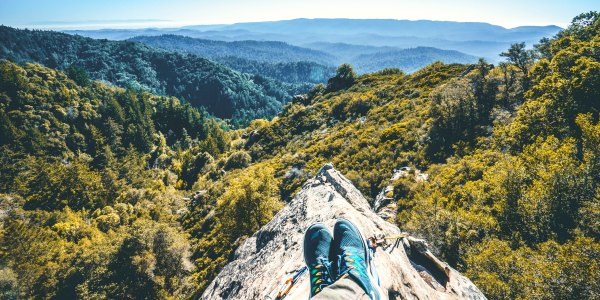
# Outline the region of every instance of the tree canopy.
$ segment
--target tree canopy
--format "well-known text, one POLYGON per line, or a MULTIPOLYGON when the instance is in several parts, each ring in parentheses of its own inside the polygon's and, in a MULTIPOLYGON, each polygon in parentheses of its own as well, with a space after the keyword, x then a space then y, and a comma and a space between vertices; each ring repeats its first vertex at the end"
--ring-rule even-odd
POLYGON ((286 83, 264 76, 240 73, 225 66, 195 55, 154 49, 138 42, 98 40, 49 31, 23 30, 0 26, 0 38, 3 42, 0 52, 0 58, 8 59, 19 63, 30 62, 43 64, 48 67, 66 71, 72 79, 85 86, 86 77, 97 80, 105 81, 124 88, 140 89, 163 95, 175 96, 220 118, 232 119, 234 124, 244 124, 255 118, 267 118, 275 116, 281 109, 282 105, 291 99, 293 95, 306 92, 312 84, 301 82, 286 83))

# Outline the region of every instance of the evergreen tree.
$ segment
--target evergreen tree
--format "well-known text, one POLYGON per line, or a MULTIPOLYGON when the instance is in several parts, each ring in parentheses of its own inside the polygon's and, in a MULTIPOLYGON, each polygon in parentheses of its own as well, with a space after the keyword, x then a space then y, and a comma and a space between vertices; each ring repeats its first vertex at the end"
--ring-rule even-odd
POLYGON ((336 71, 336 75, 328 80, 327 88, 327 92, 333 92, 349 88, 351 86, 356 82, 356 74, 353 69, 349 64, 341 64, 336 71))

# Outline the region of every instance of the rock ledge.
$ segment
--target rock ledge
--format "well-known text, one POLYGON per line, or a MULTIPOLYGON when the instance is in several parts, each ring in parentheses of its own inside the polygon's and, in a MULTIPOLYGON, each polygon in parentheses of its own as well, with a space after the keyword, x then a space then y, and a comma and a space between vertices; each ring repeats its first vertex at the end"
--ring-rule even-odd
MULTIPOLYGON (((366 237, 382 235, 389 237, 402 234, 397 227, 385 221, 370 209, 368 202, 350 181, 333 168, 333 164, 325 164, 313 179, 308 180, 292 201, 283 208, 272 220, 244 242, 236 251, 234 260, 224 267, 203 293, 200 299, 274 299, 274 294, 280 283, 291 276, 304 265, 302 250, 303 233, 306 228, 316 222, 321 222, 332 228, 337 218, 346 218, 355 223, 366 237)), ((375 256, 375 265, 379 274, 385 299, 485 299, 485 297, 470 280, 434 256, 427 249, 427 245, 424 241, 409 236, 401 239, 384 249, 378 249, 375 256)), ((307 299, 309 290, 308 274, 304 274, 285 299, 307 299)))

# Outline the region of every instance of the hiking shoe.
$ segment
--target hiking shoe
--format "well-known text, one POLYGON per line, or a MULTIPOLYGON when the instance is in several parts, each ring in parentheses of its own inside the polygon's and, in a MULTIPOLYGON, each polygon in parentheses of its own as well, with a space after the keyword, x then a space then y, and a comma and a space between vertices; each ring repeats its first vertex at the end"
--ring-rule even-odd
POLYGON ((331 248, 330 257, 332 261, 337 261, 333 268, 334 281, 347 277, 352 278, 365 292, 370 298, 379 300, 382 294, 376 281, 371 273, 369 253, 365 240, 356 226, 346 219, 339 219, 334 226, 334 236, 331 248))
POLYGON ((330 247, 332 240, 332 236, 330 232, 323 224, 318 223, 310 226, 307 230, 304 237, 304 256, 305 262, 308 267, 310 280, 310 297, 314 296, 327 286, 331 285, 333 283, 330 270, 331 264, 329 259, 330 247))

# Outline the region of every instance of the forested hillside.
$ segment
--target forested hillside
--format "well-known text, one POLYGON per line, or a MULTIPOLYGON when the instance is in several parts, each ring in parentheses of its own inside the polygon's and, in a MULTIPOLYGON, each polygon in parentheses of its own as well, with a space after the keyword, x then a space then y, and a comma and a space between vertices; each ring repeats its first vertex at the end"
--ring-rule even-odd
POLYGON ((476 57, 456 51, 427 47, 420 47, 405 49, 390 47, 378 47, 348 44, 314 43, 306 45, 320 51, 293 46, 280 42, 238 41, 233 42, 215 41, 172 35, 161 36, 145 36, 135 37, 131 39, 155 47, 168 50, 195 54, 212 59, 240 72, 258 74, 286 82, 296 83, 300 82, 323 83, 334 74, 334 68, 330 66, 346 63, 353 65, 359 74, 369 73, 387 68, 398 68, 406 72, 413 72, 427 65, 440 60, 445 63, 473 63, 477 61, 476 57))
POLYGON ((305 62, 288 62, 274 63, 254 61, 232 56, 215 58, 215 61, 240 72, 252 74, 257 74, 264 77, 271 78, 287 83, 304 84, 311 84, 311 86, 318 83, 324 83, 335 74, 335 67, 326 66, 313 62, 303 61, 305 62))
POLYGON ((388 68, 399 68, 405 72, 410 73, 414 72, 434 62, 439 61, 449 64, 454 63, 475 63, 478 58, 456 51, 444 50, 428 47, 416 47, 418 48, 391 50, 392 51, 379 52, 368 54, 361 54, 348 61, 361 73, 369 73, 388 68))
POLYGON ((63 73, 32 64, 21 66, 0 59, 0 210, 0 299, 42 298, 66 299, 83 298, 163 298, 168 296, 183 297, 195 289, 188 277, 195 269, 190 257, 190 239, 178 221, 187 210, 188 205, 180 191, 193 183, 201 167, 228 149, 230 140, 218 123, 208 118, 196 109, 171 97, 159 97, 148 93, 109 87, 101 83, 86 81, 78 84, 63 73))
POLYGON ((17 62, 38 62, 48 67, 62 70, 75 69, 86 72, 93 79, 105 81, 121 87, 130 87, 147 90, 155 93, 175 96, 185 100, 194 106, 204 108, 210 113, 222 118, 232 119, 236 123, 243 123, 259 117, 271 117, 277 114, 284 103, 294 95, 307 91, 311 84, 290 84, 257 75, 243 74, 195 55, 158 50, 136 42, 98 40, 49 31, 37 31, 21 30, 0 26, 0 38, 3 42, 0 48, 0 57, 17 62))
POLYGON ((131 38, 130 40, 140 42, 152 47, 173 51, 195 54, 213 60, 240 72, 259 75, 290 83, 323 83, 334 74, 335 70, 331 65, 335 60, 334 56, 318 51, 294 46, 281 42, 255 41, 244 41, 230 42, 206 40, 174 35, 163 35, 159 36, 142 36, 131 38))
POLYGON ((198 39, 180 35, 167 34, 158 36, 137 36, 129 40, 141 42, 148 45, 168 50, 181 51, 197 54, 200 56, 212 59, 224 57, 236 57, 256 61, 274 63, 311 61, 326 65, 334 59, 333 55, 320 51, 291 45, 283 42, 271 41, 258 41, 250 40, 229 42, 213 40, 198 39))
POLYGON ((74 68, 66 74, 33 64, 21 66, 5 61, 0 62, 0 173, 0 221, 0 292, 2 298, 179 298, 197 296, 231 258, 237 246, 268 221, 323 164, 330 161, 371 200, 387 185, 394 169, 408 166, 430 175, 426 180, 417 180, 415 174, 397 179, 388 195, 397 204, 396 224, 408 233, 425 238, 439 256, 472 280, 491 299, 599 299, 600 241, 600 86, 600 13, 594 12, 577 16, 570 27, 528 51, 524 44, 514 44, 502 54, 506 62, 494 66, 482 60, 472 65, 435 63, 408 75, 395 68, 358 76, 349 65, 342 65, 326 85, 318 85, 305 95, 295 97, 274 120, 253 120, 247 128, 223 132, 221 124, 174 98, 157 96, 134 89, 113 88, 88 79, 74 68))

